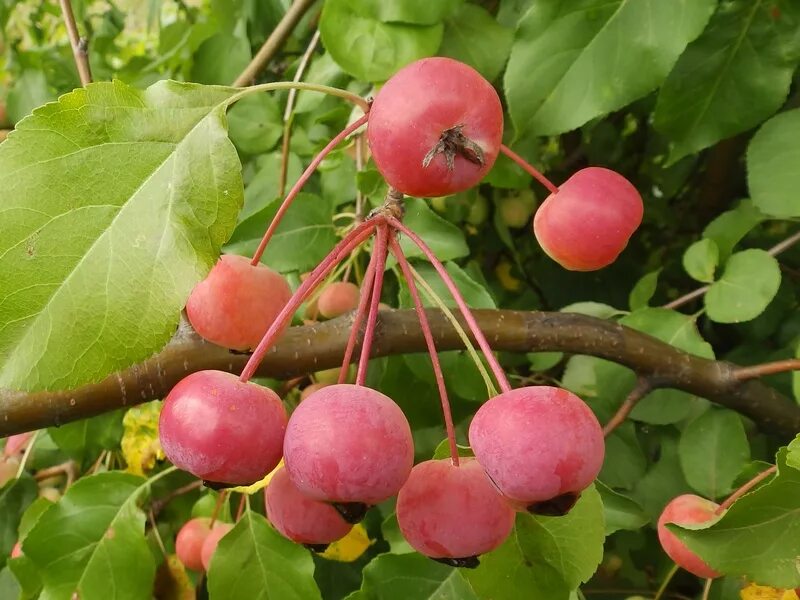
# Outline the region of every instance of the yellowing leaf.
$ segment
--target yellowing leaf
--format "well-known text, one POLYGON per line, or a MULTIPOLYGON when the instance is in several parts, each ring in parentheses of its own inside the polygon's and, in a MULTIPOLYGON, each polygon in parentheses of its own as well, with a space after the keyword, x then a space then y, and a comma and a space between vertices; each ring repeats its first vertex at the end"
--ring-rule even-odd
POLYGON ((169 555, 157 571, 154 586, 156 597, 162 600, 195 600, 195 593, 190 580, 183 565, 178 559, 176 555, 169 555))
POLYGON ((767 586, 763 586, 753 583, 749 584, 740 591, 741 600, 798 600, 798 596, 794 590, 790 589, 786 590, 767 586))
POLYGON ((519 291, 522 286, 522 281, 512 275, 512 266, 510 262, 506 261, 502 261, 495 267, 495 273, 503 288, 509 291, 519 291))
POLYGON ((368 536, 366 530, 362 524, 358 523, 352 527, 349 533, 339 540, 332 543, 321 555, 324 558, 344 562, 352 562, 356 560, 368 549, 372 542, 368 536))
POLYGON ((277 466, 261 480, 247 486, 240 486, 228 488, 231 491, 252 495, 267 486, 276 472, 284 466, 283 458, 277 466))
POLYGON ((160 444, 158 432, 158 423, 161 406, 159 400, 134 407, 127 411, 123 419, 123 425, 124 431, 121 443, 122 452, 127 464, 127 472, 141 476, 154 467, 156 460, 164 460, 164 454, 160 444))

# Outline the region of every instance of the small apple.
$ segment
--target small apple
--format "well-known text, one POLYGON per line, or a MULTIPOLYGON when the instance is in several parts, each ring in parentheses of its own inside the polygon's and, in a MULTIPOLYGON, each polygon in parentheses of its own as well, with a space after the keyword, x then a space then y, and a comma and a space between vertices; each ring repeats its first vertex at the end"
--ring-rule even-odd
POLYGON ((671 523, 682 525, 704 523, 717 517, 716 511, 720 506, 714 502, 692 494, 685 494, 675 498, 667 504, 658 520, 657 526, 658 536, 662 547, 666 553, 678 566, 699 577, 708 578, 715 578, 722 575, 712 569, 699 557, 693 552, 673 533, 667 529, 666 524, 671 523))

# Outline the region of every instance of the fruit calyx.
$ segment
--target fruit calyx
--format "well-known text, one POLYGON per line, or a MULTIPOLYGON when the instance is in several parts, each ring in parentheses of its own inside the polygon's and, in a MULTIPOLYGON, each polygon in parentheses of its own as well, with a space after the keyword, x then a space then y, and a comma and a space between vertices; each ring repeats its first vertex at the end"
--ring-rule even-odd
POLYGON ((333 502, 332 505, 347 523, 354 524, 358 523, 363 519, 370 507, 370 506, 365 503, 359 502, 333 502))
POLYGON ((423 168, 427 168, 435 157, 440 153, 444 155, 448 170, 453 171, 455 167, 455 157, 458 155, 475 164, 483 166, 485 162, 482 148, 463 133, 464 124, 459 124, 447 129, 443 130, 438 141, 423 158, 422 164, 423 168))
POLYGON ((532 514, 543 516, 549 516, 556 517, 566 515, 574 506, 580 497, 581 493, 571 492, 567 492, 545 501, 535 502, 527 506, 527 511, 532 514))
POLYGON ((435 561, 452 567, 461 568, 468 568, 473 569, 478 567, 480 563, 478 556, 471 556, 467 557, 457 558, 441 557, 431 558, 435 561))

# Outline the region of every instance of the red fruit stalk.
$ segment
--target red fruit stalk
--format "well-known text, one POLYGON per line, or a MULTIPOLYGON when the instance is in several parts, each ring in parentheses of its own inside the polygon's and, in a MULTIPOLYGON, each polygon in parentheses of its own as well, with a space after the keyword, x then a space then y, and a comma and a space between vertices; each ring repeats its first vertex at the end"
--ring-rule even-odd
POLYGON ((543 185, 552 193, 557 193, 559 188, 553 183, 543 174, 531 165, 520 156, 504 145, 500 145, 500 151, 502 152, 516 163, 525 171, 540 182, 543 185))
POLYGON ((258 247, 254 254, 251 262, 253 265, 258 264, 262 255, 286 212, 305 184, 325 157, 342 141, 367 122, 369 114, 365 114, 335 136, 311 162, 289 192, 273 218, 258 247))
POLYGON ((376 325, 382 288, 388 246, 389 228, 385 223, 381 223, 378 227, 375 246, 373 252, 376 257, 369 310, 356 378, 356 385, 364 386, 365 382, 373 338, 376 325))
POLYGON ((393 235, 390 240, 390 250, 397 260, 404 278, 408 285, 421 328, 428 350, 439 393, 448 440, 450 449, 452 464, 459 467, 459 459, 451 410, 441 366, 431 330, 409 263, 396 239, 393 235))
POLYGON ((246 382, 252 377, 266 353, 276 342, 278 337, 290 322, 296 310, 340 262, 371 235, 378 224, 378 220, 374 219, 360 224, 338 243, 330 253, 325 257, 300 286, 275 320, 254 351, 239 377, 241 381, 246 382))
POLYGON ((444 266, 425 242, 410 229, 393 217, 386 217, 389 225, 409 237, 423 253, 435 269, 450 292, 487 361, 502 392, 510 391, 511 387, 505 374, 499 363, 492 353, 491 347, 480 329, 463 297, 444 266))
POLYGON ((349 366, 363 321, 368 311, 371 295, 371 290, 376 268, 377 253, 373 251, 362 282, 362 290, 345 350, 341 369, 338 381, 339 385, 346 382, 349 370, 349 366))
POLYGON ((774 465, 773 465, 757 475, 743 485, 735 491, 720 505, 716 511, 717 514, 720 514, 729 508, 737 500, 752 489, 759 483, 776 472, 778 468, 774 465))

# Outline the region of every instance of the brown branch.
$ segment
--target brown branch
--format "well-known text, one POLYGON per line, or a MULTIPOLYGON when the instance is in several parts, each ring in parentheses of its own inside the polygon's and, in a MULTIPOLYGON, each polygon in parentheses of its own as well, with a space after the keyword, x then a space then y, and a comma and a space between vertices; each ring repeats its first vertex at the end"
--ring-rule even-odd
POLYGON ((232 84, 235 87, 250 85, 260 71, 266 66, 286 40, 301 19, 314 3, 316 0, 295 0, 259 50, 256 55, 232 84))
POLYGON ((762 376, 780 373, 790 371, 800 370, 800 359, 787 359, 783 360, 738 368, 734 371, 734 377, 741 381, 757 378, 762 376))
POLYGON ((88 55, 88 39, 80 37, 74 16, 70 0, 60 0, 60 4, 63 17, 68 34, 74 58, 81 83, 84 86, 92 82, 92 78, 88 55))
POLYGON ((630 413, 635 407, 653 388, 653 384, 650 379, 643 377, 639 377, 636 384, 617 411, 606 424, 603 428, 603 433, 606 438, 609 435, 618 427, 623 423, 630 413))
MULTIPOLYGON (((654 388, 675 388, 706 398, 750 417, 763 428, 788 437, 800 431, 800 406, 758 380, 740 381, 735 377, 737 365, 693 356, 643 333, 612 322, 577 314, 502 310, 474 310, 477 321, 495 350, 514 352, 558 351, 596 356, 627 366, 651 381, 654 388)), ((191 372, 208 368, 240 373, 249 356, 245 354, 235 354, 201 340, 188 326, 182 325, 171 342, 158 354, 140 364, 95 383, 74 390, 28 393, 0 389, 0 436, 61 424, 165 396, 177 382, 191 372)), ((328 322, 290 328, 266 357, 256 374, 284 379, 340 365, 353 317, 345 316, 328 322)), ((413 310, 386 310, 380 312, 372 356, 383 356, 425 351, 425 342, 413 310)), ((430 309, 428 314, 437 348, 441 351, 463 349, 461 340, 449 321, 438 310, 430 309)))

